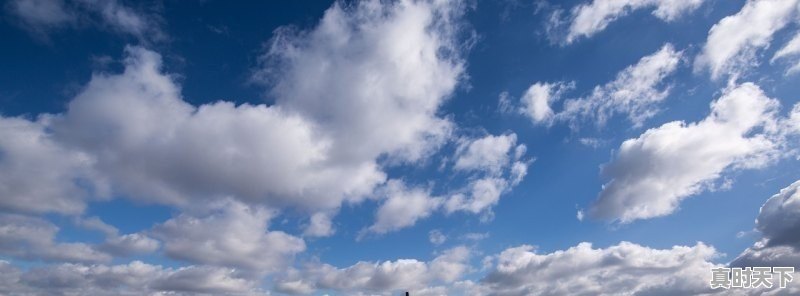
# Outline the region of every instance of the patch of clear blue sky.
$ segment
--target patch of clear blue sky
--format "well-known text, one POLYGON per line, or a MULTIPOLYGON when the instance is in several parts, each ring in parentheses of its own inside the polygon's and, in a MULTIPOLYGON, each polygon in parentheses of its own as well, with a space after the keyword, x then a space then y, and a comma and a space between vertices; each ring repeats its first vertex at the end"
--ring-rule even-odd
MULTIPOLYGON (((565 47, 549 44, 542 28, 548 11, 537 13, 532 1, 480 1, 466 18, 480 38, 467 56, 468 87, 461 87, 442 109, 442 114, 452 115, 458 125, 473 132, 484 130, 493 134, 516 132, 520 143, 528 145, 528 156, 537 158, 524 181, 494 207, 495 220, 482 224, 475 215, 456 214, 445 216, 437 213, 410 228, 355 242, 358 231, 374 222, 375 201, 353 206, 345 205, 335 221, 339 232, 333 237, 308 240, 309 249, 300 259, 315 258, 342 267, 360 260, 431 259, 437 251, 459 244, 476 244, 484 254, 494 254, 506 248, 522 244, 536 245, 544 252, 567 248, 586 240, 601 248, 624 240, 658 248, 706 242, 730 256, 719 261, 727 261, 751 244, 753 238, 736 238, 737 232, 751 229, 759 207, 767 198, 800 177, 798 161, 791 159, 765 169, 740 172, 730 176, 735 182, 730 190, 704 193, 687 199, 676 214, 613 228, 602 222, 576 220, 577 210, 588 206, 600 190, 599 166, 607 161, 622 141, 640 135, 644 130, 674 120, 696 121, 708 114, 708 104, 718 96, 726 81, 710 81, 706 73, 692 73, 691 60, 699 52, 711 26, 723 17, 737 12, 745 1, 708 1, 701 9, 673 23, 665 23, 642 9, 611 23, 606 30, 565 47), (586 126, 576 133, 559 124, 549 128, 533 125, 523 116, 497 113, 497 97, 504 90, 516 99, 534 82, 576 81, 576 88, 565 95, 572 98, 588 94, 594 86, 613 80, 617 72, 659 49, 667 41, 684 51, 687 61, 669 81, 675 88, 663 104, 663 112, 647 121, 644 128, 636 129, 619 117, 602 129, 586 126), (428 230, 439 229, 450 238, 444 245, 436 247, 428 243, 428 230), (458 238, 468 232, 489 233, 490 239, 474 243, 458 238), (577 140, 583 137, 604 139, 605 143, 596 149, 579 144, 577 140)), ((292 25, 302 29, 314 26, 332 1, 253 1, 248 3, 221 1, 164 1, 161 13, 169 40, 148 46, 164 56, 167 72, 178 75, 184 99, 196 105, 221 100, 254 103, 270 102, 263 88, 247 83, 264 43, 279 26, 292 25)), ((0 46, 0 114, 7 116, 32 116, 45 112, 62 112, 73 95, 90 80, 92 70, 120 71, 119 63, 102 66, 96 62, 107 56, 118 62, 126 44, 135 44, 137 40, 93 28, 55 30, 47 43, 33 38, 6 18, 0 24, 4 46, 0 46)), ((96 215, 127 233, 150 228, 175 214, 169 207, 137 204, 122 199, 91 204, 87 216, 96 215)), ((440 159, 453 151, 450 146, 423 167, 397 167, 389 169, 390 177, 402 177, 410 183, 421 185, 436 181, 435 194, 465 182, 462 175, 443 174, 437 170, 440 159)), ((763 65, 750 76, 772 97, 781 99, 785 113, 798 99, 797 76, 782 77, 785 65, 763 65)), ((66 218, 50 217, 61 226, 60 241, 98 240, 97 235, 72 226, 66 218)), ((273 221, 271 228, 299 234, 299 215, 290 211, 273 221)), ((151 262, 173 266, 179 264, 164 258, 144 258, 151 262)), ((567 9, 585 1, 565 1, 557 4, 567 9)), ((776 42, 786 41, 787 33, 779 33, 776 42)))

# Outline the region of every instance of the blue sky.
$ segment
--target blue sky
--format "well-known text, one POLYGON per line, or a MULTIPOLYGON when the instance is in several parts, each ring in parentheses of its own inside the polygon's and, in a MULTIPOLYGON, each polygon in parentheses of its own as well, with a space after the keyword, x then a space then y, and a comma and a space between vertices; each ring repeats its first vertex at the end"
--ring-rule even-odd
MULTIPOLYGON (((5 46, 0 47, 0 259, 0 294, 185 295, 393 295, 407 290, 416 295, 707 294, 727 292, 709 287, 710 268, 725 266, 800 266, 800 203, 798 71, 800 59, 800 2, 793 0, 716 1, 712 0, 448 1, 328 1, 232 3, 226 1, 14 0, 3 3, 0 30, 5 46)), ((800 291, 796 284, 773 292, 791 294, 800 291)), ((770 289, 753 289, 740 292, 759 294, 770 289)))

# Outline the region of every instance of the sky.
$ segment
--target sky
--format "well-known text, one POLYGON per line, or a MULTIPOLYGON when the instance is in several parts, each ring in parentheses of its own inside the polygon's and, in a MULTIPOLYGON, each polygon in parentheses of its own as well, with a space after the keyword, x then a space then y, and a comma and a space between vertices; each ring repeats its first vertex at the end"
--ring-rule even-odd
POLYGON ((800 293, 800 280, 787 287, 712 289, 709 284, 714 267, 800 266, 800 0, 595 0, 555 1, 385 0, 343 1, 7 0, 0 7, 0 241, 0 295, 399 295, 407 290, 413 295, 790 295, 800 293))

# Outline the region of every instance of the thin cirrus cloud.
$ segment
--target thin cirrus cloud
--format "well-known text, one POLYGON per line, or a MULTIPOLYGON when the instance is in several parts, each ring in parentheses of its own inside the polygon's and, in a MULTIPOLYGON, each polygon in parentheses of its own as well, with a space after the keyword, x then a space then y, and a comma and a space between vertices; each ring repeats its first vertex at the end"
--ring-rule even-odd
POLYGON ((37 36, 46 39, 50 32, 66 28, 83 28, 92 26, 135 37, 142 41, 159 41, 165 39, 166 35, 160 27, 160 20, 157 16, 144 13, 126 5, 122 1, 114 0, 99 1, 95 0, 78 0, 74 1, 56 0, 15 0, 7 2, 6 11, 27 30, 37 36))

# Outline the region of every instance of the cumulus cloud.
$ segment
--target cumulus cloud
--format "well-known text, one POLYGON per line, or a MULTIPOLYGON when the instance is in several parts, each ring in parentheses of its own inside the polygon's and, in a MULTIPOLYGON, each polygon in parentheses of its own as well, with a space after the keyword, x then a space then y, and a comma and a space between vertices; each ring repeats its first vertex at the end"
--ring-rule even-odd
POLYGON ((117 256, 129 256, 137 254, 141 254, 154 252, 160 247, 160 243, 156 240, 142 233, 132 233, 119 236, 114 236, 107 239, 99 248, 104 251, 117 256))
POLYGON ((368 231, 380 234, 396 230, 414 225, 417 220, 430 216, 433 212, 439 208, 443 201, 442 197, 431 197, 429 191, 421 188, 408 188, 403 182, 395 180, 390 180, 382 190, 386 197, 385 201, 378 209, 376 213, 376 220, 374 224, 368 228, 368 231))
POLYGON ((591 217, 618 221, 623 223, 667 215, 675 211, 683 199, 713 187, 713 183, 727 171, 763 167, 775 158, 779 140, 774 138, 770 129, 776 125, 778 101, 767 97, 759 87, 749 82, 726 89, 721 98, 711 103, 711 112, 705 119, 694 123, 675 121, 648 130, 638 137, 624 141, 612 161, 602 167, 602 175, 610 181, 604 185, 603 189, 589 211, 591 217))
POLYGON ((587 97, 564 101, 563 110, 556 115, 557 119, 575 122, 582 119, 593 119, 598 126, 602 126, 613 116, 617 114, 625 115, 637 127, 642 125, 645 120, 655 115, 658 111, 658 104, 669 95, 670 88, 664 85, 664 79, 674 73, 682 59, 682 52, 675 50, 672 44, 668 43, 654 53, 642 58, 635 64, 630 66, 619 72, 614 80, 604 85, 595 87, 587 97))
POLYGON ((725 17, 710 29, 707 40, 700 55, 695 60, 695 69, 709 69, 712 78, 716 79, 724 75, 731 74, 738 75, 743 70, 757 63, 755 56, 758 50, 769 46, 774 34, 788 24, 796 17, 798 10, 798 0, 749 0, 739 12, 733 15, 725 17))
POLYGON ((155 227, 153 231, 154 236, 163 241, 165 254, 173 258, 201 264, 240 268, 257 273, 269 273, 286 266, 294 255, 305 250, 305 244, 303 240, 280 231, 267 231, 267 224, 274 214, 267 210, 233 201, 225 201, 213 206, 204 213, 196 215, 184 213, 155 227))
POLYGON ((414 259, 399 259, 394 261, 374 262, 367 262, 361 261, 349 267, 339 268, 327 264, 313 263, 306 266, 301 270, 289 273, 285 277, 276 281, 276 288, 279 292, 295 294, 308 294, 321 289, 327 289, 350 295, 390 295, 394 292, 403 291, 410 291, 415 295, 428 293, 418 293, 428 291, 435 290, 434 285, 451 283, 460 278, 471 269, 467 263, 471 255, 470 250, 462 246, 447 250, 429 262, 425 262, 414 259))
POLYGON ((69 104, 68 113, 54 116, 50 126, 59 140, 94 156, 96 163, 94 167, 112 180, 114 189, 132 198, 165 204, 185 205, 190 203, 189 199, 234 196, 243 200, 281 206, 334 208, 349 194, 364 194, 383 178, 374 163, 327 165, 329 143, 324 136, 318 136, 312 123, 279 107, 244 105, 237 106, 226 101, 195 107, 181 100, 179 88, 169 76, 160 72, 161 60, 158 54, 143 48, 127 48, 126 70, 119 75, 95 74, 88 86, 69 104))
POLYGON ((73 221, 76 225, 90 230, 94 230, 103 233, 106 237, 106 241, 96 247, 99 250, 117 256, 129 256, 138 254, 142 254, 154 252, 160 247, 160 243, 145 233, 133 233, 120 235, 118 229, 111 225, 107 224, 97 217, 91 217, 87 218, 77 218, 73 221))
POLYGON ((445 210, 449 213, 457 211, 463 211, 478 214, 488 210, 493 206, 499 202, 500 196, 508 190, 509 184, 506 179, 493 177, 487 177, 471 181, 463 192, 457 193, 449 197, 445 204, 445 210))
MULTIPOLYGON (((142 202, 174 206, 182 212, 148 232, 124 234, 97 219, 79 219, 76 225, 106 233, 106 241, 96 246, 53 242, 55 227, 42 221, 23 223, 24 231, 11 222, 3 224, 9 239, 3 241, 4 253, 15 258, 91 262, 112 260, 106 252, 122 256, 161 250, 170 258, 203 265, 158 275, 170 283, 153 282, 150 286, 173 290, 188 290, 193 280, 221 286, 196 286, 204 290, 226 292, 228 286, 241 286, 238 280, 228 276, 228 268, 258 276, 286 267, 294 255, 305 250, 304 240, 283 232, 266 230, 274 210, 293 209, 309 215, 306 236, 328 236, 335 232, 331 219, 345 202, 357 203, 376 194, 375 188, 385 188, 387 199, 378 213, 373 231, 382 232, 412 225, 438 208, 443 199, 420 195, 420 190, 387 184, 384 166, 418 163, 450 139, 455 124, 438 112, 441 105, 449 98, 464 75, 462 52, 467 49, 459 42, 464 4, 458 1, 366 1, 351 5, 333 4, 318 25, 302 33, 285 27, 277 31, 254 79, 264 82, 277 103, 256 105, 218 102, 195 106, 185 102, 175 78, 162 70, 161 55, 141 47, 126 47, 122 73, 94 73, 88 84, 72 99, 64 113, 42 115, 34 121, 22 118, 0 118, 0 211, 43 213, 55 212, 79 217, 90 200, 118 196, 142 202), (393 220, 399 204, 402 211, 409 201, 423 201, 411 220, 393 220)), ((147 22, 117 1, 79 0, 58 7, 80 14, 89 11, 106 25, 134 35, 143 34, 147 22)), ((520 180, 525 168, 515 166, 515 180, 520 180)))
POLYGON ((325 237, 333 235, 335 232, 335 228, 333 224, 331 214, 326 212, 319 212, 312 214, 309 218, 308 225, 306 225, 303 235, 311 237, 325 237))
POLYGON ((449 194, 443 205, 445 212, 449 214, 458 211, 470 212, 475 214, 484 213, 482 219, 485 220, 492 217, 491 207, 497 204, 502 194, 507 193, 523 179, 527 172, 530 161, 522 159, 526 152, 527 148, 524 144, 516 144, 517 138, 516 134, 511 133, 498 136, 488 135, 480 138, 462 139, 456 151, 454 169, 455 171, 473 172, 466 186, 449 194))
POLYGON ((280 78, 270 81, 271 93, 277 96, 277 105, 238 105, 222 102, 193 106, 182 99, 180 89, 171 76, 162 72, 160 55, 139 47, 126 48, 125 70, 119 74, 98 73, 71 102, 65 114, 45 115, 39 122, 3 118, 3 157, 0 164, 8 167, 0 181, 19 185, 1 187, 20 192, 8 192, 4 207, 38 207, 29 211, 79 213, 88 199, 107 192, 87 185, 107 184, 116 195, 162 204, 188 206, 198 199, 216 199, 230 196, 245 201, 279 208, 292 207, 311 213, 326 213, 314 216, 308 234, 327 235, 334 233, 329 219, 344 201, 360 202, 387 179, 378 159, 405 161, 420 160, 442 144, 449 136, 453 126, 449 119, 437 116, 438 108, 456 88, 464 68, 456 35, 461 29, 460 17, 463 9, 460 2, 403 1, 390 3, 371 1, 344 8, 340 3, 329 9, 317 27, 303 33, 280 29, 264 59, 260 77, 269 72, 280 78), (49 186, 25 186, 25 174, 42 175, 49 186), (20 203, 15 196, 33 196, 43 202, 20 203), (30 142, 9 140, 15 135, 30 142), (370 77, 383 77, 382 81, 372 81, 370 77), (322 65, 337 65, 319 70, 322 65), (54 163, 45 166, 35 161, 54 163))
POLYGON ((176 269, 166 268, 137 261, 126 264, 114 265, 101 265, 63 264, 32 268, 24 272, 5 261, 0 261, 0 269, 3 275, 0 279, 0 292, 18 295, 160 295, 267 295, 256 288, 256 283, 237 276, 234 270, 201 266, 192 266, 176 269))
POLYGON ((507 249, 496 256, 493 269, 478 283, 467 284, 469 294, 476 295, 608 295, 622 293, 633 295, 694 295, 713 292, 709 286, 711 268, 720 266, 708 261, 719 255, 714 248, 701 243, 691 246, 675 246, 669 249, 654 249, 628 242, 624 242, 605 248, 593 248, 591 244, 585 242, 565 250, 560 250, 544 254, 537 253, 532 246, 526 245, 507 249))
POLYGON ((541 124, 547 124, 551 123, 554 115, 551 105, 554 102, 560 100, 564 91, 572 88, 575 84, 562 82, 548 83, 536 82, 529 87, 520 99, 521 105, 519 112, 530 118, 534 123, 541 124))
POLYGON ((32 121, 22 118, 4 117, 0 116, 0 166, 0 205, 0 209, 11 212, 79 214, 85 210, 85 201, 94 198, 102 198, 108 195, 108 188, 92 169, 94 160, 89 154, 65 147, 46 131, 47 126, 46 119, 32 121))
POLYGON ((779 192, 768 199, 761 208, 756 221, 756 228, 762 236, 761 240, 738 256, 731 264, 738 267, 757 266, 792 266, 800 270, 800 222, 800 181, 797 181, 779 192))
POLYGON ((554 15, 553 22, 549 25, 554 26, 566 25, 566 36, 557 38, 567 44, 571 43, 581 38, 588 38, 604 30, 608 25, 616 20, 629 14, 634 11, 642 9, 653 9, 652 14, 662 20, 669 22, 674 21, 687 14, 692 12, 698 8, 703 4, 704 0, 611 0, 594 0, 590 2, 581 4, 571 9, 566 18, 562 18, 559 14, 554 15))
POLYGON ((438 196, 431 194, 430 188, 410 187, 400 180, 390 180, 379 190, 384 200, 376 214, 376 222, 371 226, 360 233, 360 238, 369 232, 380 234, 411 226, 419 220, 427 217, 441 208, 448 214, 459 211, 482 215, 484 221, 492 217, 491 207, 498 203, 501 196, 508 192, 524 178, 531 161, 523 159, 527 149, 524 144, 517 144, 517 136, 513 133, 498 135, 486 135, 482 137, 469 138, 465 137, 458 140, 453 167, 454 171, 467 174, 467 183, 462 187, 438 196))
POLYGON ((112 256, 97 250, 92 246, 84 243, 75 243, 57 242, 56 238, 59 228, 55 225, 41 218, 12 214, 0 214, 0 254, 23 260, 51 262, 80 262, 89 263, 110 261, 112 256))
MULTIPOLYGON (((494 174, 499 174, 502 170, 508 166, 510 159, 514 155, 510 155, 516 144, 517 138, 516 134, 512 134, 495 135, 489 135, 477 139, 463 140, 456 151, 456 158, 454 166, 455 170, 472 171, 470 170, 485 171, 494 174)), ((522 148, 525 144, 520 144, 522 148)))
POLYGON ((447 139, 453 127, 453 123, 436 115, 438 109, 450 95, 462 77, 465 63, 461 58, 462 46, 455 35, 464 29, 459 19, 465 9, 459 1, 399 1, 390 5, 373 0, 346 7, 338 2, 327 11, 317 27, 310 31, 298 32, 288 29, 278 30, 262 60, 265 67, 256 73, 255 79, 271 86, 270 93, 277 98, 278 104, 295 111, 319 124, 333 139, 331 154, 339 161, 368 162, 381 155, 387 154, 399 161, 413 161, 425 156, 447 139))

